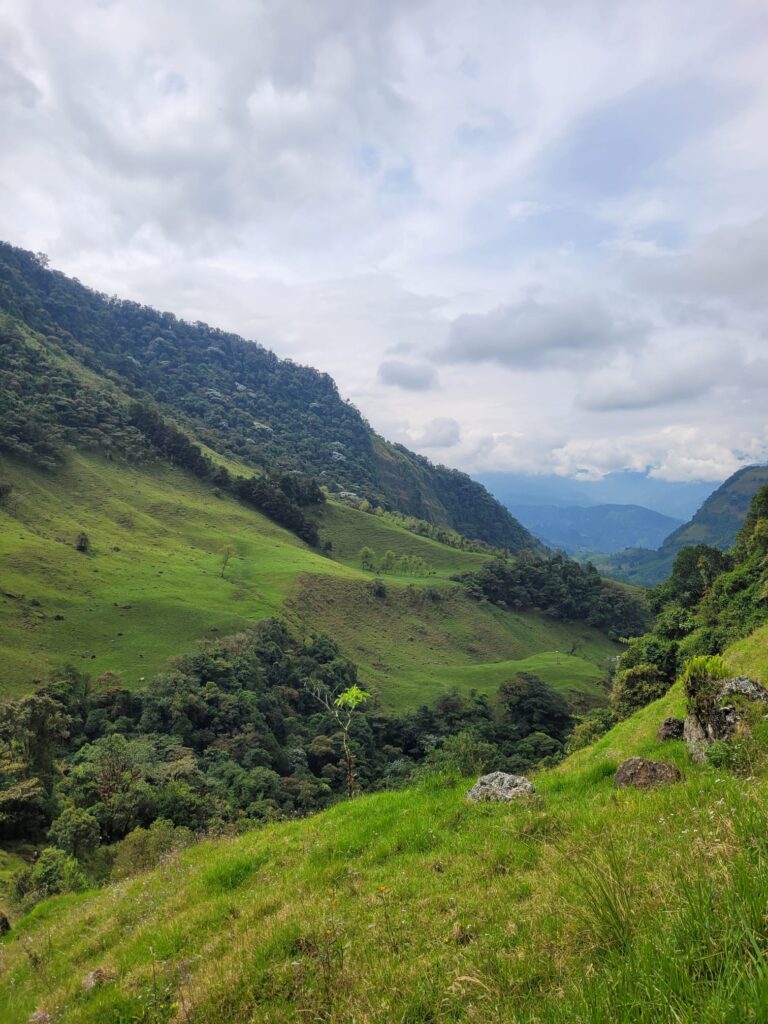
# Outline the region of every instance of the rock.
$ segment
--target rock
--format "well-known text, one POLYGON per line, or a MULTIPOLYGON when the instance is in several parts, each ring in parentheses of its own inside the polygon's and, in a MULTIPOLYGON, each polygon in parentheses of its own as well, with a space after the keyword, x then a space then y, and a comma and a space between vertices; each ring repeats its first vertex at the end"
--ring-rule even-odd
POLYGON ((51 1024, 52 1020, 51 1015, 44 1011, 35 1011, 29 1019, 28 1024, 51 1024))
POLYGON ((524 796, 536 794, 536 790, 532 783, 524 777, 502 772, 494 772, 489 774, 482 776, 466 794, 467 799, 474 802, 495 801, 507 802, 524 796))
POLYGON ((96 968, 87 975, 83 981, 82 985, 83 991, 90 991, 95 988, 112 980, 113 976, 110 972, 102 968, 96 968))
POLYGON ((748 700, 768 703, 768 689, 746 677, 734 677, 721 683, 706 713, 689 713, 685 719, 683 736, 688 746, 689 752, 695 761, 704 761, 707 747, 715 741, 729 741, 742 721, 742 716, 733 704, 727 702, 727 697, 740 696, 748 700))
POLYGON ((7 917, 4 913, 0 912, 0 937, 4 936, 11 930, 11 926, 9 921, 7 917))
POLYGON ((684 720, 674 717, 668 717, 661 722, 657 734, 657 739, 662 740, 679 739, 683 738, 684 726, 684 720))
POLYGON ((654 761, 641 757, 632 757, 623 763, 616 772, 614 783, 618 787, 630 786, 638 788, 649 788, 681 781, 682 777, 680 772, 675 766, 661 762, 654 761))

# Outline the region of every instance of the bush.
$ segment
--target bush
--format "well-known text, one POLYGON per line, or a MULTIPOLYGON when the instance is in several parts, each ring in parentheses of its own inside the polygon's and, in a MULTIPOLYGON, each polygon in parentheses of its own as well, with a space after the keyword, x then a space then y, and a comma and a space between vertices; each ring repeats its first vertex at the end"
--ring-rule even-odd
POLYGON ((598 708, 589 712, 578 721, 568 739, 566 746, 566 753, 572 753, 591 744, 611 728, 616 723, 616 715, 608 708, 598 708))
POLYGON ((36 863, 22 870, 15 875, 12 886, 12 899, 19 908, 26 911, 44 899, 57 894, 79 891, 86 887, 86 878, 77 861, 63 850, 52 847, 43 850, 36 863))
POLYGON ((191 830, 182 826, 174 827, 173 823, 165 819, 158 819, 147 828, 136 828, 117 844, 114 850, 112 874, 114 879, 126 878, 155 867, 167 855, 190 845, 194 842, 194 835, 191 830))
POLYGON ((664 695, 671 684, 654 664, 642 663, 617 673, 615 678, 611 695, 611 704, 616 715, 621 719, 627 717, 637 710, 664 695))
POLYGON ((712 710, 720 681, 729 677, 730 673, 722 657, 718 655, 697 655, 686 662, 681 677, 687 700, 687 710, 701 718, 706 718, 712 710))
POLYGON ((86 858, 94 853, 100 843, 100 827, 98 821, 87 811, 80 808, 70 807, 65 809, 52 825, 48 834, 48 838, 52 845, 79 860, 86 858))

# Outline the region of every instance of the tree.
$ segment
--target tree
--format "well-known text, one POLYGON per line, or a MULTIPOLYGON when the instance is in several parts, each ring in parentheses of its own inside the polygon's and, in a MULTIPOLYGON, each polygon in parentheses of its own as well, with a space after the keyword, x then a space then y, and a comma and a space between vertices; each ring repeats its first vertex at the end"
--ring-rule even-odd
POLYGON ((366 571, 375 571, 375 553, 372 548, 365 546, 359 551, 359 559, 361 568, 366 571))
POLYGON ((78 860, 82 860, 92 854, 98 846, 100 841, 100 827, 94 816, 84 809, 73 807, 67 807, 49 829, 48 837, 51 844, 78 860))
POLYGON ((220 576, 223 577, 230 559, 237 554, 237 550, 233 544, 226 544, 220 549, 219 553, 221 557, 221 567, 220 576))
POLYGON ((333 717, 340 729, 345 757, 348 796, 351 800, 354 796, 355 785, 354 758, 350 744, 350 730, 354 715, 358 708, 369 698, 370 694, 355 684, 347 688, 334 697, 324 686, 314 681, 309 684, 309 688, 312 695, 333 717))

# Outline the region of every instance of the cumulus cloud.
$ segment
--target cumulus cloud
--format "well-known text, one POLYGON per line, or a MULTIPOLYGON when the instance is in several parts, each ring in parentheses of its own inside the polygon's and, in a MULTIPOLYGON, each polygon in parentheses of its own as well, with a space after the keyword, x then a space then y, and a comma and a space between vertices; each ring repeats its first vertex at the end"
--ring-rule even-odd
POLYGON ((399 360, 386 360, 379 366, 378 379, 382 384, 399 387, 411 391, 425 391, 433 389, 439 384, 436 370, 432 365, 425 363, 409 363, 399 360))
POLYGON ((451 325, 448 340, 440 354, 447 362, 493 362, 509 367, 537 367, 552 361, 569 363, 591 357, 596 350, 604 350, 627 340, 634 328, 612 316, 597 299, 578 298, 552 303, 543 303, 531 298, 515 304, 502 305, 485 314, 465 314, 455 319, 451 325))

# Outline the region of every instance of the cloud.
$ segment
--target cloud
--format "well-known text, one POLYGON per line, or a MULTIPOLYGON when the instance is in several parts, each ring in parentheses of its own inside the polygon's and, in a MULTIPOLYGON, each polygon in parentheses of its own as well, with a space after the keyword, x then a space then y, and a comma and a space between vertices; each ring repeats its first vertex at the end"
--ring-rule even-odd
POLYGON ((381 363, 378 370, 378 380, 385 385, 397 387, 412 391, 427 391, 438 387, 438 380, 437 373, 434 367, 425 363, 414 364, 398 360, 388 360, 381 363))
POLYGON ((644 289, 663 296, 688 297, 707 303, 713 299, 757 304, 764 309, 766 298, 765 284, 768 279, 768 214, 742 224, 722 226, 697 238, 691 246, 676 252, 636 252, 625 255, 624 268, 630 280, 644 289))
POLYGON ((461 429, 459 424, 455 419, 443 417, 432 420, 425 425, 422 432, 413 439, 420 449, 451 448, 458 444, 461 439, 461 429))
POLYGON ((516 304, 502 305, 485 314, 465 314, 455 319, 451 325, 447 342, 440 354, 447 362, 494 362, 510 368, 539 366, 552 361, 578 361, 627 339, 638 328, 613 317, 597 299, 579 298, 550 303, 542 303, 534 299, 527 299, 516 304))
POLYGON ((53 265, 95 287, 254 337, 281 354, 326 370, 380 432, 429 451, 441 439, 453 465, 466 469, 516 467, 578 473, 624 462, 671 474, 722 470, 759 450, 765 404, 768 254, 768 138, 768 29, 763 4, 750 0, 596 5, 588 0, 541 5, 490 0, 479 6, 446 0, 296 0, 291 5, 229 0, 220 9, 200 0, 69 1, 64 20, 60 0, 0 0, 0 134, 14 143, 0 149, 0 221, 8 241, 50 255, 53 265))

